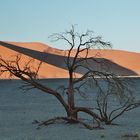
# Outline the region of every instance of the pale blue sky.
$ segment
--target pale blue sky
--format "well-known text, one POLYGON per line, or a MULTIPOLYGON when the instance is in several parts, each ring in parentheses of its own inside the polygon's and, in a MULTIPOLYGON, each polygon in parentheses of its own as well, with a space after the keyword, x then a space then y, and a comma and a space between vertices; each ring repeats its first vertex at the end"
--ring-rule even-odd
POLYGON ((77 24, 77 30, 81 31, 85 31, 86 29, 90 29, 94 31, 97 35, 101 35, 106 41, 110 41, 113 45, 113 49, 118 49, 131 51, 140 52, 140 0, 0 0, 0 40, 12 41, 33 42, 35 41, 45 43, 55 47, 63 49, 63 48, 59 42, 58 46, 57 43, 52 44, 48 38, 52 33, 61 32, 67 29, 69 29, 71 24, 77 24))

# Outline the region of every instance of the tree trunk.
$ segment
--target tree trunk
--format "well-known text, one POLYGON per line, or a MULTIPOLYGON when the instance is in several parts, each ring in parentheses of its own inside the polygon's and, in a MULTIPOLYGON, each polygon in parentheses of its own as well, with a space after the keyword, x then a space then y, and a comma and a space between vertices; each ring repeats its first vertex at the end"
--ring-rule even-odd
POLYGON ((78 117, 77 113, 78 115, 78 113, 74 111, 75 108, 74 95, 73 80, 73 72, 69 71, 70 78, 69 81, 68 98, 68 109, 69 107, 67 114, 67 116, 73 123, 75 119, 76 121, 78 117))
POLYGON ((74 123, 78 121, 76 121, 78 118, 78 113, 73 111, 72 109, 71 111, 67 112, 67 117, 69 118, 70 122, 70 123, 74 123))

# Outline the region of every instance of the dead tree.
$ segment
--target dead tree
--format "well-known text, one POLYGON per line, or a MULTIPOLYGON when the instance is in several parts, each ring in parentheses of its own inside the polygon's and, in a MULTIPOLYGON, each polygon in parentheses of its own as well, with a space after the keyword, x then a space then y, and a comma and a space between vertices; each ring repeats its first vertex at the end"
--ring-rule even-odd
POLYGON ((71 30, 63 33, 57 34, 59 33, 54 34, 50 36, 53 40, 53 41, 57 41, 61 40, 65 42, 69 47, 70 48, 68 51, 67 50, 65 55, 66 57, 65 61, 67 69, 69 73, 69 80, 68 87, 64 89, 67 94, 67 96, 68 110, 69 110, 67 115, 69 119, 73 122, 73 121, 78 120, 78 114, 79 112, 83 112, 91 116, 95 121, 99 122, 102 120, 101 119, 96 113, 85 107, 79 107, 75 106, 75 97, 74 97, 77 90, 80 94, 80 87, 81 87, 87 83, 87 79, 96 77, 97 75, 101 73, 91 68, 91 63, 95 61, 95 62, 100 64, 104 64, 104 59, 101 63, 99 60, 99 62, 95 59, 95 55, 91 56, 89 56, 89 53, 90 49, 111 47, 111 43, 102 41, 102 38, 98 36, 96 37, 94 37, 94 35, 92 31, 87 30, 85 33, 81 34, 75 32, 74 26, 72 26, 71 30), (75 76, 78 71, 78 70, 83 71, 82 75, 81 77, 77 77, 75 76))
MULTIPOLYGON (((99 114, 95 111, 89 108, 82 106, 76 106, 75 103, 75 96, 76 92, 81 93, 81 87, 82 87, 87 84, 87 80, 91 79, 99 86, 96 78, 101 77, 99 78, 104 78, 109 81, 111 77, 111 73, 110 75, 107 70, 101 71, 97 70, 92 67, 92 62, 96 62, 96 63, 101 65, 103 64, 107 65, 106 64, 103 58, 102 61, 98 61, 94 56, 89 55, 90 49, 95 48, 104 48, 109 47, 111 46, 109 42, 104 42, 101 37, 94 37, 94 35, 92 31, 86 31, 85 33, 81 34, 77 33, 74 28, 74 25, 70 30, 63 33, 58 34, 54 34, 50 37, 52 37, 54 41, 56 41, 60 40, 65 41, 70 48, 70 49, 66 51, 65 57, 66 59, 64 60, 66 64, 67 69, 69 73, 69 77, 68 86, 63 89, 63 91, 67 97, 67 99, 64 98, 61 93, 47 86, 42 85, 37 79, 38 72, 41 65, 41 62, 39 63, 37 68, 36 69, 30 66, 32 60, 29 60, 22 68, 20 65, 21 55, 16 56, 14 61, 12 60, 4 60, 1 56, 0 59, 0 73, 2 74, 6 72, 10 73, 10 76, 14 75, 24 81, 25 81, 26 85, 21 86, 26 90, 30 90, 28 89, 36 88, 42 91, 47 94, 51 94, 51 95, 56 97, 56 98, 61 104, 64 108, 66 112, 67 116, 65 117, 58 117, 45 121, 42 122, 38 125, 48 125, 56 122, 60 120, 63 120, 70 123, 79 123, 83 125, 88 129, 99 128, 102 121, 106 122, 106 120, 99 114), (92 125, 87 124, 82 120, 78 117, 79 112, 82 112, 87 114, 92 117, 93 121, 97 123, 96 127, 94 123, 92 125), (78 71, 82 71, 82 72, 81 76, 77 77, 76 78, 76 73, 80 72, 78 71)), ((116 81, 115 85, 118 82, 116 81)), ((102 111, 100 107, 100 111, 102 111)), ((38 122, 37 120, 36 123, 38 122)))

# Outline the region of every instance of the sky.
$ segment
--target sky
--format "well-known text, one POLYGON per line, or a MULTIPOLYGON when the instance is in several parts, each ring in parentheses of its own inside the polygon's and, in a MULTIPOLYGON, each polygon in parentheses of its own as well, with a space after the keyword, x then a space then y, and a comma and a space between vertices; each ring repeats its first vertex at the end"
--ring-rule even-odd
POLYGON ((140 0, 0 0, 0 40, 7 41, 30 42, 41 42, 57 48, 63 49, 65 48, 61 42, 57 43, 54 43, 47 37, 54 33, 59 33, 70 29, 71 25, 75 23, 77 31, 84 32, 88 29, 93 30, 95 34, 102 36, 104 40, 112 43, 113 49, 126 50, 136 52, 140 52, 140 0))

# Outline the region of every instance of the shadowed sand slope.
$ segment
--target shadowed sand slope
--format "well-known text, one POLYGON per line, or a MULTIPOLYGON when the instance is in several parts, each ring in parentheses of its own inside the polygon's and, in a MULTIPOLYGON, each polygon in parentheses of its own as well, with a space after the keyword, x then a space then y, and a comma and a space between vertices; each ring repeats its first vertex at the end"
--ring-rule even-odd
MULTIPOLYGON (((44 44, 38 43, 26 43, 8 42, 4 42, 0 41, 0 54, 3 58, 8 59, 13 55, 19 53, 23 54, 22 61, 22 65, 24 65, 26 61, 30 58, 34 58, 36 62, 34 63, 38 64, 40 60, 44 62, 40 69, 39 76, 41 78, 67 78, 68 74, 66 66, 63 60, 67 58, 63 55, 67 52, 61 50, 52 48, 44 44)), ((116 51, 110 50, 90 50, 89 56, 96 56, 96 59, 100 61, 101 61, 103 57, 110 66, 110 70, 116 74, 120 75, 129 76, 133 76, 140 75, 140 72, 138 62, 140 65, 140 54, 136 53, 127 52, 123 51, 119 51, 115 50, 116 51), (138 64, 133 65, 134 62, 138 64)), ((98 69, 98 67, 99 67, 97 63, 92 61, 93 62, 89 62, 91 67, 98 69)), ((77 70, 77 76, 79 76, 85 71, 80 69, 81 70, 77 70)), ((6 78, 7 76, 5 75, 0 78, 6 78)), ((75 52, 76 51, 73 51, 73 56, 75 52)), ((84 53, 80 55, 84 56, 84 53)))

